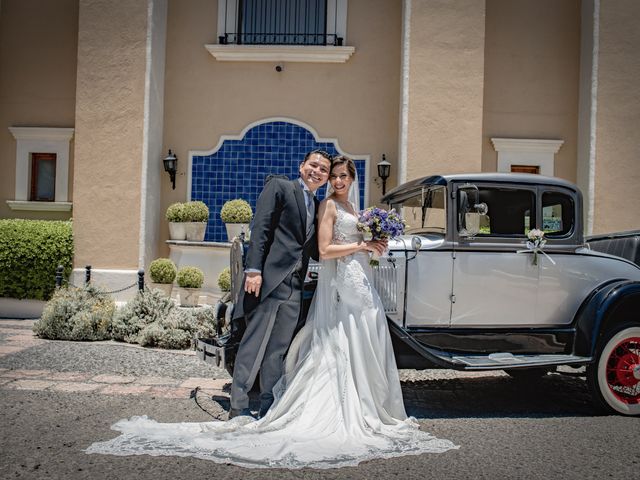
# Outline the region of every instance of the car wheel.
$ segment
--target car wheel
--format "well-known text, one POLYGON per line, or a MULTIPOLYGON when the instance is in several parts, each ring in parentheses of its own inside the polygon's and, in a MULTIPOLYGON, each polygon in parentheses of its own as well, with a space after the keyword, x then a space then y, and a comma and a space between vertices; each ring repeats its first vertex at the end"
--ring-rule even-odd
POLYGON ((599 347, 595 363, 589 366, 587 370, 587 381, 596 405, 600 410, 627 415, 640 415, 640 325, 634 323, 620 326, 606 333, 599 347))
POLYGON ((527 368, 525 369, 512 369, 504 370, 507 374, 515 380, 522 381, 533 381, 538 380, 547 375, 553 369, 547 368, 527 368))

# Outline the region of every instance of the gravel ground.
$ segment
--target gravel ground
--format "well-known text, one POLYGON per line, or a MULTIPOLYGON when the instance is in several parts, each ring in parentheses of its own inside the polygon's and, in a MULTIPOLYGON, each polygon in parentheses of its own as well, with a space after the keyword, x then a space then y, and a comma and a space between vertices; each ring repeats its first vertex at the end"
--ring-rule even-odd
MULTIPOLYGON (((84 454, 84 449, 94 442, 112 438, 117 434, 109 429, 119 419, 145 414, 162 422, 209 421, 212 415, 224 412, 225 390, 220 390, 217 397, 202 391, 198 394, 200 406, 189 396, 189 388, 171 387, 184 393, 177 397, 165 398, 149 393, 64 392, 52 388, 11 388, 21 372, 85 372, 92 375, 128 375, 138 377, 162 376, 176 379, 176 385, 188 377, 217 378, 216 386, 227 385, 228 374, 198 360, 192 353, 144 349, 111 342, 98 343, 43 341, 31 346, 27 341, 21 351, 5 351, 0 361, 0 478, 57 479, 162 479, 210 477, 236 479, 398 478, 407 479, 543 479, 556 478, 569 479, 636 478, 640 464, 637 449, 640 418, 596 415, 583 377, 551 374, 537 381, 518 382, 502 372, 457 372, 445 370, 401 371, 402 385, 407 412, 417 418, 423 429, 460 445, 461 449, 438 455, 422 455, 367 462, 356 467, 325 471, 249 470, 192 458, 138 456, 120 457, 84 454)), ((28 338, 29 323, 1 322, 0 345, 19 345, 19 334, 28 338)), ((22 380, 36 384, 39 380, 22 380)))
POLYGON ((79 371, 100 374, 111 374, 145 376, 162 376, 176 378, 194 377, 229 378, 227 372, 198 360, 191 352, 176 352, 147 349, 113 342, 98 342, 100 343, 51 341, 37 347, 37 355, 30 349, 0 358, 0 368, 17 369, 48 369, 63 372, 79 371))

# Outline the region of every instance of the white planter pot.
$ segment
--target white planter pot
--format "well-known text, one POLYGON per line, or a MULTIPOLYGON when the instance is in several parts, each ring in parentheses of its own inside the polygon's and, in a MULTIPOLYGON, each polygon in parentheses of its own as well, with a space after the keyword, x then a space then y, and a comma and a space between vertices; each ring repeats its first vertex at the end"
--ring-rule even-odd
POLYGON ((194 288, 181 288, 180 293, 180 306, 187 307, 197 307, 198 305, 200 294, 200 289, 194 288))
POLYGON ((186 236, 186 240, 191 241, 196 241, 200 242, 203 241, 206 233, 207 222, 186 222, 185 224, 186 236))
POLYGON ((169 222, 169 231, 171 240, 186 240, 186 230, 185 223, 177 222, 169 222))
POLYGON ((229 242, 232 242, 234 238, 238 236, 243 232, 245 233, 245 237, 248 237, 249 231, 249 223, 225 223, 226 228, 229 242))
POLYGON ((164 284, 152 282, 149 282, 149 287, 150 289, 154 289, 162 291, 167 297, 171 298, 171 294, 173 286, 173 284, 164 284))

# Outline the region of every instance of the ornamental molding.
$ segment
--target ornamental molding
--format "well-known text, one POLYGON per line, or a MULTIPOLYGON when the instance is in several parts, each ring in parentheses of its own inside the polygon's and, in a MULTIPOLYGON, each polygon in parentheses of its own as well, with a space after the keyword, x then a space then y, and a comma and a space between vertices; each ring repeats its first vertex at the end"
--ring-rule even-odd
POLYGON ((317 63, 345 63, 355 51, 355 46, 313 46, 291 45, 234 45, 206 44, 205 47, 214 58, 219 61, 241 61, 264 62, 294 62, 317 63))
POLYGON ((564 140, 538 139, 525 139, 503 138, 490 138, 496 152, 522 152, 545 153, 549 153, 556 154, 564 143, 564 140))
POLYGON ((10 131, 16 140, 28 140, 51 141, 70 141, 74 133, 74 128, 59 128, 37 127, 9 127, 10 131))

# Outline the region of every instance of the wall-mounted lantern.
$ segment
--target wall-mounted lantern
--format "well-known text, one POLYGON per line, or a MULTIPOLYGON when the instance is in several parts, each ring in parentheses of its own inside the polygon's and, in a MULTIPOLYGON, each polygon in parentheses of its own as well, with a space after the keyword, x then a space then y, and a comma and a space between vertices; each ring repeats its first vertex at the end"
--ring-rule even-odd
POLYGON ((389 178, 391 165, 386 159, 385 154, 383 154, 382 159, 377 165, 378 178, 382 181, 382 195, 385 195, 386 191, 386 180, 389 178))
POLYGON ((169 173, 172 184, 172 189, 176 190, 175 189, 175 178, 177 170, 177 164, 178 160, 176 155, 169 149, 168 154, 163 160, 164 168, 165 172, 169 173))

